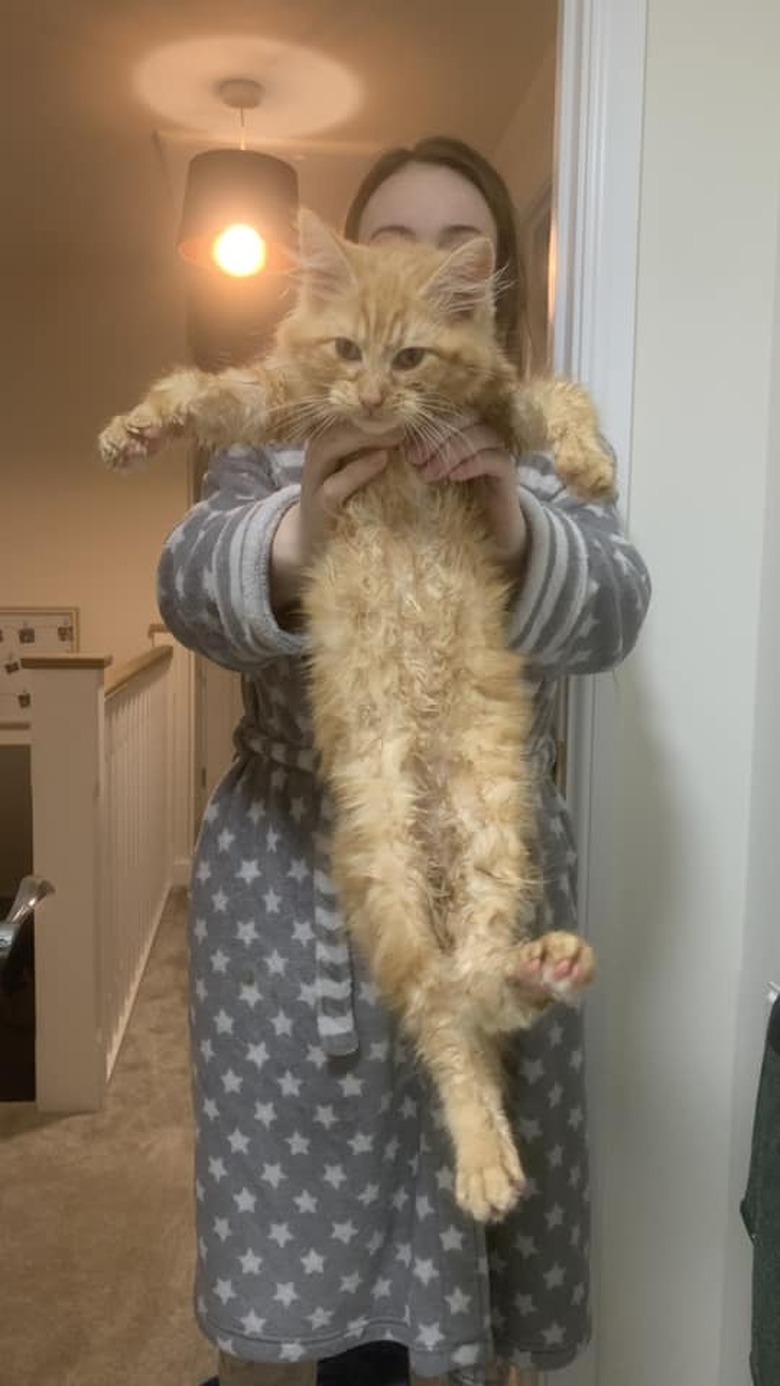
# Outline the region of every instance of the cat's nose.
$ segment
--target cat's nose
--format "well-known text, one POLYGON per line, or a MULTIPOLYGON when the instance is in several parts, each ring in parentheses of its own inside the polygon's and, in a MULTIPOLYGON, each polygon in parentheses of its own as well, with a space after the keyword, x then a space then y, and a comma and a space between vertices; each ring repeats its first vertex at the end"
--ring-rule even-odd
POLYGON ((385 399, 385 391, 380 382, 366 382, 360 387, 359 394, 360 404, 369 412, 373 411, 381 406, 385 399))

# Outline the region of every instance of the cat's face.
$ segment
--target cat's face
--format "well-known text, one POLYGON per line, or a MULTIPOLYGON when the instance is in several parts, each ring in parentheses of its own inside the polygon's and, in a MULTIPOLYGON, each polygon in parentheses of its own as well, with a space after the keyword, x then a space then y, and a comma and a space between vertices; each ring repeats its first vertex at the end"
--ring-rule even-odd
POLYGON ((279 331, 278 344, 293 369, 301 409, 302 431, 308 433, 325 421, 349 420, 369 435, 401 426, 410 434, 429 438, 438 418, 466 409, 470 395, 494 364, 498 351, 493 332, 493 249, 487 237, 474 238, 450 251, 394 240, 374 247, 356 246, 340 239, 309 213, 301 214, 301 287, 297 306, 279 331))

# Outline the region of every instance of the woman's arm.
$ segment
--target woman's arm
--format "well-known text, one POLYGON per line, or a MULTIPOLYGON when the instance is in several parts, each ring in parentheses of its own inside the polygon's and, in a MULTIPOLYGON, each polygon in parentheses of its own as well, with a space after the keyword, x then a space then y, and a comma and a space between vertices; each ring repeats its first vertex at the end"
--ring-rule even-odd
POLYGON ((277 485, 268 452, 238 445, 213 457, 205 479, 202 500, 190 510, 167 538, 158 568, 158 603, 165 622, 180 643, 235 671, 250 674, 278 656, 302 654, 306 647, 306 636, 284 628, 274 611, 271 587, 271 553, 277 529, 288 511, 299 501, 299 485, 277 485))
POLYGON ((527 527, 527 542, 522 577, 510 619, 510 640, 513 648, 524 654, 533 668, 547 675, 590 674, 614 667, 633 649, 648 608, 651 592, 649 573, 639 553, 623 532, 614 503, 584 502, 562 486, 547 456, 525 458, 519 469, 520 501, 527 527))

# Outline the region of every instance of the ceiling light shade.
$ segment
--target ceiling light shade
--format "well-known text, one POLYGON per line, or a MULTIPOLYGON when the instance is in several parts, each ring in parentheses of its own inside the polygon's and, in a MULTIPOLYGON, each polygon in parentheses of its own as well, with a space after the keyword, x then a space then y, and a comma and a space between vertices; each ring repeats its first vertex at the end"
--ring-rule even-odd
POLYGON ((298 180, 295 168, 283 161, 261 152, 235 149, 217 149, 194 156, 189 165, 177 248, 184 261, 201 268, 219 269, 238 276, 251 276, 263 272, 280 273, 289 267, 289 253, 295 244, 295 221, 298 208, 298 180), (231 263, 224 252, 227 244, 237 249, 237 257, 231 263))

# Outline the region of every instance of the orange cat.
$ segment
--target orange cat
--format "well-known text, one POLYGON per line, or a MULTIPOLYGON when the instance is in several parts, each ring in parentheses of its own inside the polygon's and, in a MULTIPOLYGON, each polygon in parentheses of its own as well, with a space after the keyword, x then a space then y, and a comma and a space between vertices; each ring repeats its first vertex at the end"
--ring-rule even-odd
MULTIPOLYGON (((534 871, 535 789, 524 756, 531 715, 520 658, 506 648, 509 579, 497 569, 477 496, 469 484, 426 484, 400 450, 383 472, 347 502, 327 545, 306 576, 302 604, 311 640, 311 702, 322 775, 335 805, 331 870, 348 929, 437 1086, 456 1154, 456 1198, 478 1220, 501 1216, 515 1203, 525 1181, 503 1107, 500 1035, 531 1025, 543 1004, 527 985, 528 961, 542 960, 542 980, 553 993, 556 961, 575 958, 585 979, 593 972, 591 950, 574 935, 554 933, 532 941, 525 932, 538 894, 534 871)), ((403 244, 369 248, 345 243, 309 213, 300 214, 300 291, 268 357, 214 377, 186 368, 159 382, 131 414, 115 418, 100 436, 101 455, 110 466, 126 467, 182 431, 201 444, 300 442, 330 421, 349 419, 370 435, 400 424, 408 441, 435 439, 443 418, 468 412, 494 426, 512 452, 551 451, 562 480, 586 497, 612 494, 613 470, 587 393, 566 381, 522 382, 495 340, 493 328, 493 250, 486 238, 475 239, 450 252, 403 244), (369 376, 377 404, 368 410, 359 397, 369 376)))

